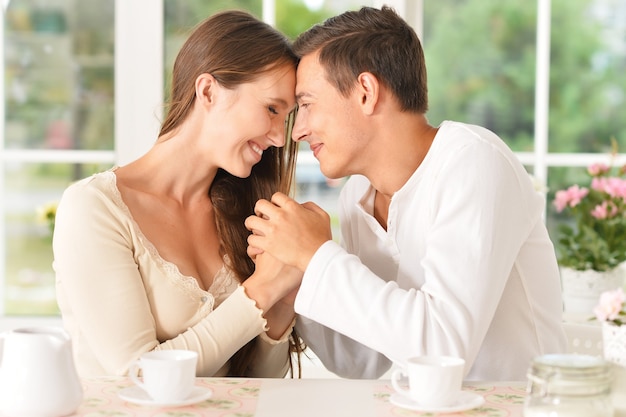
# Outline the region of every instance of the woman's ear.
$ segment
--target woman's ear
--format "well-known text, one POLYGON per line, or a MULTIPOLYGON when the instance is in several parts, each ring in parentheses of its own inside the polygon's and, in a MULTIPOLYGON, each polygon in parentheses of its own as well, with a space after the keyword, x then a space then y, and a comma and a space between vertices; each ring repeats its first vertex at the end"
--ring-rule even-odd
POLYGON ((217 85, 217 81, 215 79, 212 75, 207 73, 203 73, 196 78, 195 85, 196 100, 203 106, 209 106, 214 103, 217 85))
POLYGON ((356 87, 360 100, 360 104, 364 113, 367 114, 373 114, 379 100, 380 88, 379 82, 375 75, 369 72, 362 72, 357 79, 357 87, 356 87))

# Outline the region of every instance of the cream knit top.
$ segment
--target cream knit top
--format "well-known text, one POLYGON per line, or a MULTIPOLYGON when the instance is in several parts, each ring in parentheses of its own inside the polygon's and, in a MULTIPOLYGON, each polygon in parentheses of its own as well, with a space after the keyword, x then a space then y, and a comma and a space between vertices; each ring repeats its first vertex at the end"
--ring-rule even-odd
POLYGON ((188 349, 199 352, 197 376, 220 376, 228 373, 230 357, 241 347, 256 336, 260 336, 258 360, 253 364, 249 377, 283 377, 288 369, 288 329, 279 341, 272 340, 265 334, 266 322, 253 300, 249 299, 229 268, 227 258, 208 291, 201 290, 195 278, 180 274, 177 266, 161 258, 155 247, 145 238, 124 202, 117 187, 114 169, 83 179, 67 188, 58 206, 53 244, 57 296, 65 327, 71 335, 76 366, 81 376, 126 375, 130 363, 149 350, 188 349))

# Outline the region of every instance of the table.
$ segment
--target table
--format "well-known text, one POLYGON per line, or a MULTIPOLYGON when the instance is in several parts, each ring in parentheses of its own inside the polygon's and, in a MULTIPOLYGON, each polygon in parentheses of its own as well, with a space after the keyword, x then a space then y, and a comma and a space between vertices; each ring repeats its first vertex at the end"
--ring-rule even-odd
MULTIPOLYGON (((95 417, 133 417, 290 417, 389 417, 432 416, 436 414, 406 410, 395 406, 389 402, 389 396, 394 392, 389 380, 307 379, 201 378, 197 378, 197 385, 210 388, 213 393, 209 399, 196 404, 177 408, 162 408, 136 405, 122 400, 117 394, 121 389, 131 386, 132 382, 125 377, 83 379, 84 399, 74 416, 95 417)), ((480 393, 486 400, 484 405, 476 409, 447 416, 521 417, 526 386, 525 382, 506 383, 485 383, 466 385, 464 389, 480 393)))

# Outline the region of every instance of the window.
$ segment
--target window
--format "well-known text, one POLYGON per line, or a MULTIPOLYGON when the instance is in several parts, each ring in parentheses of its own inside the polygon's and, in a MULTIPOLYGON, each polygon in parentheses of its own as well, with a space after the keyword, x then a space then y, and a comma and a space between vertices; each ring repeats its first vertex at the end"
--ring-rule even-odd
MULTIPOLYGON (((623 116, 626 103, 626 80, 623 76, 626 65, 626 0, 561 0, 529 2, 522 0, 509 0, 497 2, 442 0, 424 3, 424 45, 428 68, 431 110, 429 116, 431 122, 438 123, 444 119, 454 119, 485 126, 497 132, 526 165, 528 170, 548 185, 548 202, 552 201, 555 191, 570 185, 584 174, 582 167, 592 162, 607 161, 611 146, 611 138, 615 138, 622 152, 626 151, 626 120, 623 116)), ((547 222, 553 236, 559 217, 555 215, 552 205, 547 205, 547 222)))
POLYGON ((63 190, 70 182, 111 166, 114 160, 114 50, 113 35, 114 3, 97 1, 73 2, 58 0, 43 2, 31 0, 14 0, 8 3, 3 24, 4 51, 3 56, 4 101, 0 166, 0 219, 0 275, 3 279, 0 304, 5 315, 57 315, 51 247, 51 225, 40 217, 45 209, 55 204, 63 190))
MULTIPOLYGON (((361 5, 363 1, 285 0, 240 0, 236 1, 172 0, 4 0, 6 8, 0 28, 4 42, 0 43, 3 100, 0 112, 0 315, 57 315, 48 223, 38 220, 38 210, 58 200, 64 188, 72 181, 115 165, 130 162, 151 146, 156 136, 173 59, 191 27, 215 11, 233 7, 245 9, 270 22, 292 37, 324 18, 361 5)), ((555 191, 577 180, 585 164, 606 159, 612 136, 626 150, 626 77, 626 0, 509 0, 486 2, 479 0, 387 0, 422 33, 429 75, 431 122, 435 125, 448 118, 483 125, 495 131, 516 151, 528 170, 549 186, 548 202, 555 191)), ((338 190, 319 173, 316 160, 303 147, 298 165, 298 200, 313 200, 334 214, 338 190)), ((551 230, 559 220, 548 204, 547 221, 551 230)))

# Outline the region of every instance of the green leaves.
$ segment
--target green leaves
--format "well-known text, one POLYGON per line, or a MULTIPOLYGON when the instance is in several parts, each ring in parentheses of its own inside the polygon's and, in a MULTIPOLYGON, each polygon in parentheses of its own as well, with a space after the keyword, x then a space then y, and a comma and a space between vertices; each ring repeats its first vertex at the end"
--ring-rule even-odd
POLYGON ((621 263, 626 260, 626 239, 614 239, 606 240, 594 228, 589 225, 583 224, 576 233, 570 226, 563 225, 558 229, 562 235, 558 242, 559 262, 561 266, 569 267, 578 270, 585 270, 592 269, 598 271, 605 271, 613 269, 621 263))

